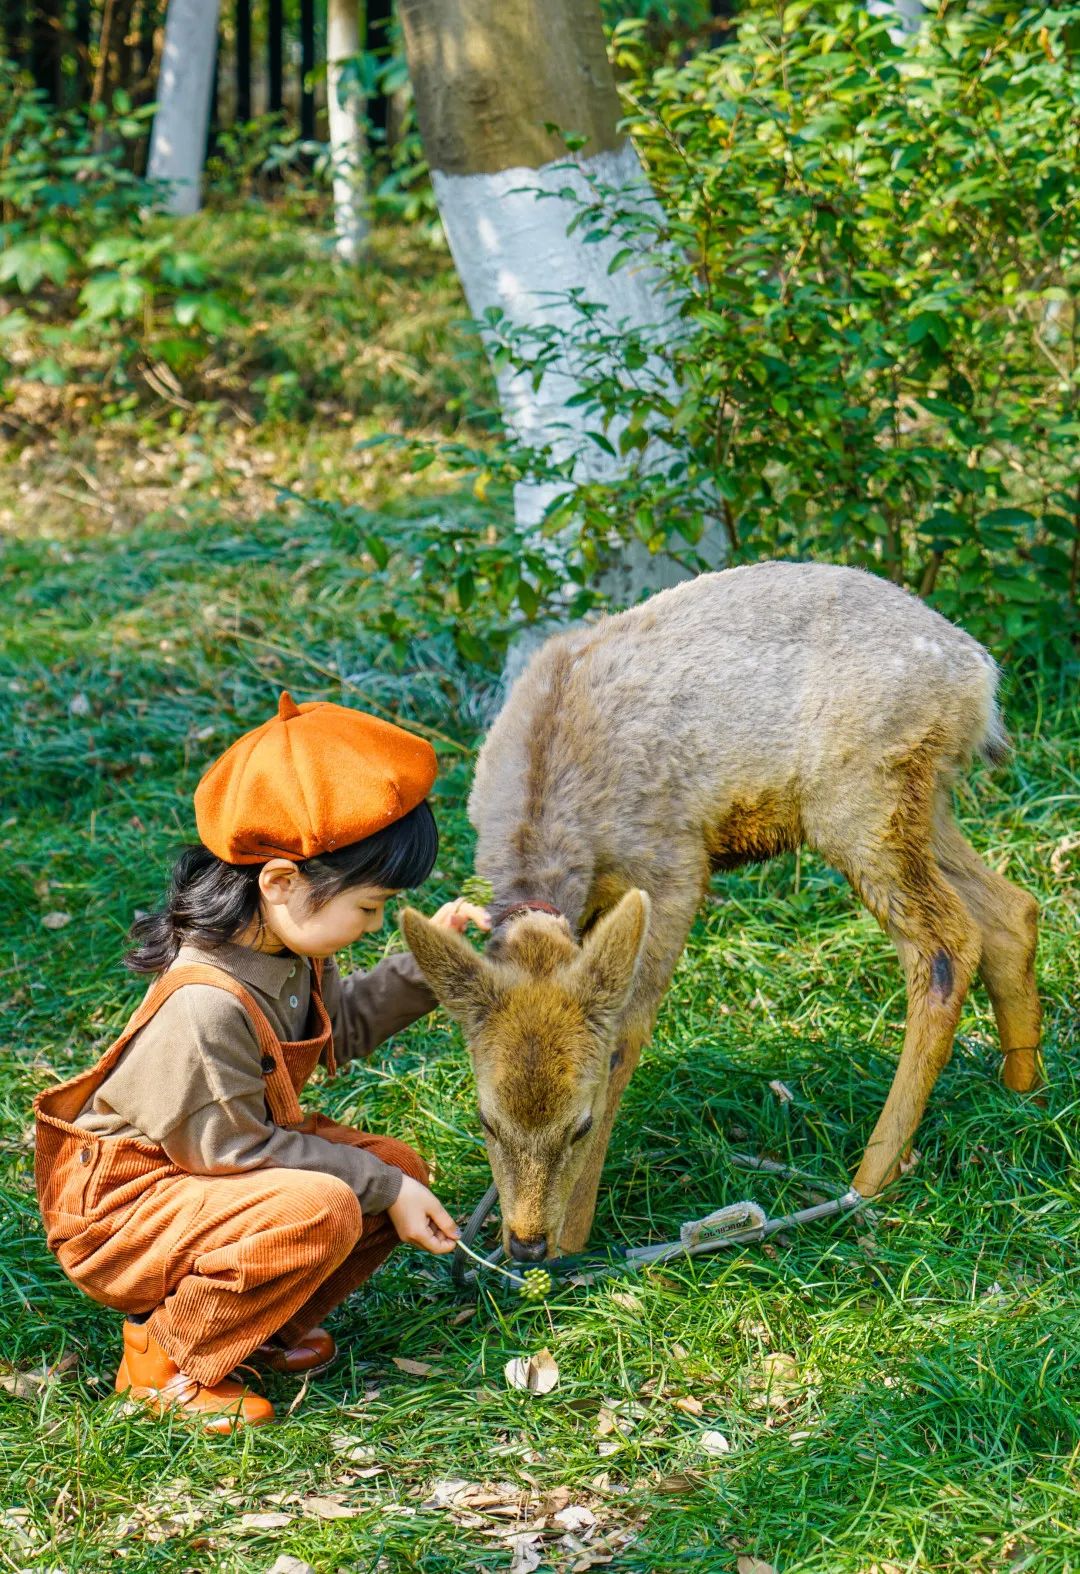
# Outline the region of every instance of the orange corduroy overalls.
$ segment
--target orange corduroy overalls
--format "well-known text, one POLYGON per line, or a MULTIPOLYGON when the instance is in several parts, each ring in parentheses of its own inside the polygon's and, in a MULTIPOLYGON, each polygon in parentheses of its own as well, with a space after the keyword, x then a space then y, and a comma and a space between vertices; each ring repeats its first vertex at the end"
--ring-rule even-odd
POLYGON ((193 982, 224 988, 242 1003, 258 1036, 270 1116, 277 1124, 363 1148, 426 1184, 429 1175, 423 1160, 403 1142, 361 1132, 301 1108, 296 1097, 324 1054, 329 1076, 335 1075, 331 1026, 321 995, 321 965, 314 963, 311 990, 319 1028, 311 1039, 282 1043, 251 994, 229 974, 206 964, 187 964, 160 975, 122 1033, 93 1068, 36 1096, 36 1182, 48 1243, 68 1277, 96 1301, 129 1314, 150 1313, 151 1332, 183 1372, 213 1386, 272 1334, 294 1339, 308 1330, 371 1275, 399 1240, 385 1212, 364 1217, 348 1183, 327 1173, 274 1167, 220 1175, 195 1175, 177 1167, 157 1143, 126 1136, 99 1138, 71 1123, 137 1034, 176 989, 193 982))

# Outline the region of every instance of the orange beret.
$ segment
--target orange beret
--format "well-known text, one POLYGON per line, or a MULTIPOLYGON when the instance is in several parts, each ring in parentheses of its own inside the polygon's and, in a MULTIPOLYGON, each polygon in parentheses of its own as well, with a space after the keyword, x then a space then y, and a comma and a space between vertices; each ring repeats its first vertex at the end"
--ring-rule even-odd
POLYGON ((196 820, 201 841, 221 860, 236 865, 260 863, 276 856, 300 861, 356 842, 401 818, 427 797, 436 776, 436 756, 429 743, 392 724, 362 712, 327 702, 297 704, 283 691, 276 717, 242 736, 203 775, 194 794, 196 820))

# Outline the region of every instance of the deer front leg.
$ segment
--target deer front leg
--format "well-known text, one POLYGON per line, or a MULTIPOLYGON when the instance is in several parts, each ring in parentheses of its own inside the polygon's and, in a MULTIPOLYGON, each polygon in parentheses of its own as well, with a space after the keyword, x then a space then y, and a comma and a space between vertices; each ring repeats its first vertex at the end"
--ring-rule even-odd
POLYGON ((622 1096, 640 1059, 642 1049, 650 1031, 649 1026, 639 1026, 625 1033, 614 1053, 605 1113, 596 1131, 585 1167, 571 1194, 559 1242, 560 1250, 566 1253, 580 1252, 587 1244, 595 1212, 601 1175, 615 1119, 622 1096))

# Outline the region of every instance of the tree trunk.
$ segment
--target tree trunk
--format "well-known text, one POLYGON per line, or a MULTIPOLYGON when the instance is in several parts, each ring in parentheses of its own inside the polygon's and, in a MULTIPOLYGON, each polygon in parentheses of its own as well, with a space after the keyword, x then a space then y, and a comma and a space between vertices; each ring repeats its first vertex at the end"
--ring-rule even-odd
POLYGON ((892 18, 894 25, 889 29, 890 37, 895 44, 901 44, 908 38, 917 33, 927 13, 924 0, 866 0, 866 9, 871 16, 878 19, 892 18))
POLYGON ((268 72, 268 109, 270 113, 280 113, 283 108, 283 39, 284 21, 283 0, 268 0, 267 22, 268 72))
POLYGON ((364 105, 356 70, 356 59, 361 49, 357 0, 328 0, 327 25, 327 99, 337 254, 346 263, 356 263, 364 251, 367 234, 364 180, 365 138, 364 131, 364 105))
MULTIPOLYGON (((603 303, 611 332, 623 324, 636 331, 675 325, 675 305, 658 274, 647 262, 607 273, 621 242, 614 238, 586 245, 582 232, 566 233, 583 200, 595 200, 594 180, 617 192, 620 207, 655 208, 655 198, 633 147, 617 127, 621 112, 596 0, 400 0, 399 7, 420 128, 442 221, 469 306, 476 319, 496 306, 517 326, 543 325, 568 330, 567 349, 534 390, 531 377, 506 371, 497 377, 505 421, 519 438, 535 446, 549 444, 558 460, 576 455, 575 480, 615 479, 626 472, 626 462, 600 452, 584 435, 596 418, 566 404, 582 385, 574 363, 571 333, 581 322, 565 294, 578 289, 589 302, 603 303), (573 158, 550 125, 587 139, 573 158)), ((622 548, 603 587, 622 603, 686 576, 664 553, 653 556, 636 540, 622 548)), ((518 524, 533 527, 565 485, 520 485, 515 494, 518 524)), ((659 462, 667 452, 655 442, 643 462, 659 462)), ((618 429, 608 434, 618 448, 618 429)))
POLYGON ((58 0, 37 0, 31 11, 31 70, 37 87, 45 92, 53 105, 59 106, 62 102, 63 84, 61 65, 63 38, 61 7, 58 0))
POLYGON ((217 51, 218 0, 169 0, 148 167, 149 177, 171 183, 167 210, 178 215, 195 213, 201 205, 201 179, 208 132, 210 105, 217 51))
POLYGON ((251 64, 251 0, 235 0, 234 20, 236 39, 235 50, 236 102, 236 120, 246 124, 252 117, 251 64))

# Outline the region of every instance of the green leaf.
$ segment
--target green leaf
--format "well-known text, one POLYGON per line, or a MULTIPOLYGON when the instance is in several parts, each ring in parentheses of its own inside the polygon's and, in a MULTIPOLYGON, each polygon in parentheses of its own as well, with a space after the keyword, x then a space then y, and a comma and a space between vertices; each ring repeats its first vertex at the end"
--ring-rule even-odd
POLYGON ((462 612, 467 611, 474 601, 476 588, 473 574, 470 568, 465 568, 456 576, 455 585, 459 607, 462 612))
POLYGON ((1011 507, 1003 507, 991 511, 981 516, 979 523, 980 529, 1003 527, 1007 529, 1016 529, 1025 528, 1036 523, 1036 517, 1027 510, 1011 507))
POLYGON ((89 279, 80 292, 79 299, 85 308, 84 318, 94 322, 115 319, 127 319, 139 312, 147 292, 147 281, 138 276, 116 273, 108 273, 89 279))
POLYGON ((40 239, 23 241, 8 248, 0 255, 0 285, 13 279, 22 293, 28 294, 45 278, 60 286, 65 282, 75 261, 74 255, 67 246, 48 236, 40 239))
POLYGON ((390 560, 390 550, 385 541, 379 536, 369 532, 363 538, 363 544, 364 548, 374 561, 380 570, 385 570, 390 560))
POLYGON ((24 332, 32 326, 32 320, 23 309, 14 309, 0 317, 0 340, 14 337, 24 332))

